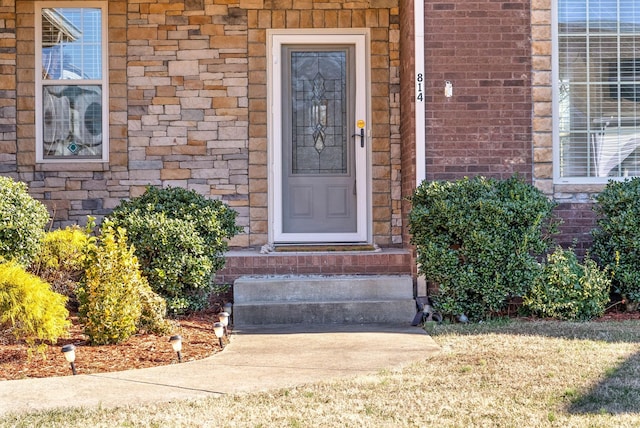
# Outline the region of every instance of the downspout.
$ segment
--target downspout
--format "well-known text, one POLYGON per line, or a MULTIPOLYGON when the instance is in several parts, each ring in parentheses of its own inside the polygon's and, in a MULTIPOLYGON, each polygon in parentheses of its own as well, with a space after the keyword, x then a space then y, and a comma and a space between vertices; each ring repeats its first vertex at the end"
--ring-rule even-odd
POLYGON ((415 37, 414 44, 415 74, 415 89, 416 93, 415 112, 415 155, 416 187, 426 178, 426 174, 425 121, 425 62, 424 54, 425 50, 424 39, 424 0, 414 0, 414 29, 415 37))

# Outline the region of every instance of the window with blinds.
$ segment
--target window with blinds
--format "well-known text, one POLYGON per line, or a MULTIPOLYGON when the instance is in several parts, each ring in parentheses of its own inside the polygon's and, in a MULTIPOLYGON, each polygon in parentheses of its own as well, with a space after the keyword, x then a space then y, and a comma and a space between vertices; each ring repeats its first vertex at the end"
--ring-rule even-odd
POLYGON ((37 59, 36 63, 37 141, 37 156, 39 161, 76 160, 105 161, 107 156, 106 132, 108 128, 106 74, 106 2, 85 2, 81 3, 57 2, 37 2, 36 7, 36 29, 37 59))
POLYGON ((555 160, 558 164, 556 170, 559 178, 568 181, 572 180, 605 181, 614 177, 640 176, 640 0, 557 0, 557 20, 556 45, 557 82, 555 96, 558 116, 556 134, 558 145, 555 160))

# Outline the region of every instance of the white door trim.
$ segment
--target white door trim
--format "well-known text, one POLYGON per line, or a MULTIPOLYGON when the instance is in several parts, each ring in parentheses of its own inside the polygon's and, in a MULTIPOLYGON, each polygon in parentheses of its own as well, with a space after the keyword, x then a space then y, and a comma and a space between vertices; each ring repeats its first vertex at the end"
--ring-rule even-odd
MULTIPOLYGON (((275 243, 366 242, 370 241, 369 218, 370 220, 369 195, 370 191, 369 178, 370 129, 371 125, 368 96, 369 68, 368 56, 369 29, 317 29, 315 30, 267 30, 267 72, 268 146, 269 166, 268 170, 269 194, 269 242, 275 243), (356 99, 355 114, 356 120, 365 120, 366 142, 363 149, 357 143, 355 156, 356 166, 357 216, 356 233, 283 233, 282 192, 282 123, 281 119, 282 109, 282 81, 281 56, 282 46, 287 44, 303 45, 346 44, 355 46, 356 99)), ((353 134, 359 133, 354 124, 353 134)), ((355 145, 357 140, 353 139, 351 143, 355 145)))

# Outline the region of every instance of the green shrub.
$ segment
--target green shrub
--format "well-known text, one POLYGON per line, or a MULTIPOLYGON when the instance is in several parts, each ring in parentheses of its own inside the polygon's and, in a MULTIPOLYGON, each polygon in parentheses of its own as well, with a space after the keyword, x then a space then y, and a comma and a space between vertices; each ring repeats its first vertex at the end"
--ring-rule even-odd
MULTIPOLYGON (((160 322, 162 306, 154 296, 146 280, 142 275, 133 248, 128 246, 124 229, 115 230, 107 224, 103 229, 90 266, 86 269, 84 282, 78 287, 79 313, 87 334, 93 344, 116 344, 127 340, 143 323, 147 329, 153 330, 155 322, 160 322)), ((158 328, 163 327, 158 323, 158 328)))
POLYGON ((63 229, 59 229, 46 233, 43 238, 41 247, 34 260, 34 264, 42 268, 55 269, 76 272, 82 271, 85 269, 88 256, 87 251, 88 246, 95 240, 87 230, 76 226, 69 226, 63 229))
POLYGON ((580 264, 575 253, 572 249, 565 250, 560 247, 556 247, 555 251, 547 256, 547 261, 544 265, 542 276, 536 280, 533 287, 523 300, 523 308, 538 316, 557 318, 565 320, 588 320, 592 318, 602 316, 609 299, 609 293, 611 282, 608 272, 600 270, 595 261, 585 256, 584 264, 580 264))
POLYGON ((471 179, 467 178, 453 182, 423 182, 415 191, 411 200, 413 205, 409 218, 411 242, 416 246, 419 271, 427 280, 436 285, 437 290, 432 296, 436 309, 446 316, 452 317, 464 314, 471 320, 487 319, 504 310, 512 297, 522 296, 527 292, 541 272, 536 256, 544 253, 548 246, 548 234, 556 230, 552 215, 554 204, 537 189, 515 177, 502 181, 480 177, 471 179))
POLYGON ((149 186, 143 195, 130 201, 123 201, 107 218, 117 227, 126 228, 130 241, 134 246, 143 271, 153 289, 166 299, 169 310, 175 314, 201 309, 206 306, 213 282, 213 274, 224 266, 225 260, 223 256, 227 248, 227 240, 242 230, 235 225, 236 213, 220 201, 207 199, 193 191, 177 188, 160 189, 149 186))
POLYGON ((594 210, 598 216, 597 223, 598 227, 592 230, 593 241, 592 254, 599 259, 602 265, 608 267, 613 276, 612 284, 615 291, 620 294, 628 304, 628 309, 636 309, 640 298, 640 177, 620 181, 610 181, 605 188, 596 198, 594 210))
MULTIPOLYGON (((66 297, 52 291, 49 285, 36 276, 26 272, 22 266, 15 262, 0 263, 0 329, 10 328, 16 337, 25 341, 30 347, 34 347, 37 341, 46 341, 55 342, 59 338, 67 335, 69 326, 68 312, 65 308, 66 297)), ((39 345, 41 350, 44 345, 39 345)))
POLYGON ((87 229, 83 229, 78 226, 72 226, 48 232, 44 236, 41 247, 34 260, 33 268, 36 273, 52 285, 53 290, 70 298, 70 302, 77 303, 75 297, 75 290, 78 282, 82 280, 90 254, 95 245, 95 238, 89 232, 93 224, 91 220, 87 229))
POLYGON ((28 193, 26 184, 15 181, 8 177, 0 176, 0 261, 14 260, 24 266, 28 266, 38 250, 45 231, 45 227, 49 220, 49 213, 44 205, 31 197, 28 193))
POLYGON ((165 299, 153 291, 148 283, 140 288, 141 310, 140 318, 137 324, 137 330, 143 332, 160 335, 170 333, 174 325, 165 318, 167 313, 167 307, 165 299))

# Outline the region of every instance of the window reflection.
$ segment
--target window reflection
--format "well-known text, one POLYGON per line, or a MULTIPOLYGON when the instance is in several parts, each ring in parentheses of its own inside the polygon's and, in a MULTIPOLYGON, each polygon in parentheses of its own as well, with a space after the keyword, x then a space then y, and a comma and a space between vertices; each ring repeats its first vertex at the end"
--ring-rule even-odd
POLYGON ((43 77, 50 80, 65 79, 102 79, 102 69, 101 10, 90 8, 58 8, 58 9, 42 9, 42 55, 43 77))
POLYGON ((66 155, 87 156, 100 156, 102 141, 102 93, 101 86, 43 86, 43 132, 44 152, 46 156, 62 156, 66 155))
POLYGON ((48 158, 71 156, 82 158, 102 158, 103 142, 102 73, 102 10, 98 8, 46 8, 41 10, 42 22, 41 38, 42 46, 41 56, 42 62, 42 131, 43 157, 48 158))
POLYGON ((619 177, 640 175, 640 4, 635 0, 558 0, 558 34, 559 92, 556 99, 559 104, 560 159, 560 173, 562 177, 619 177))

